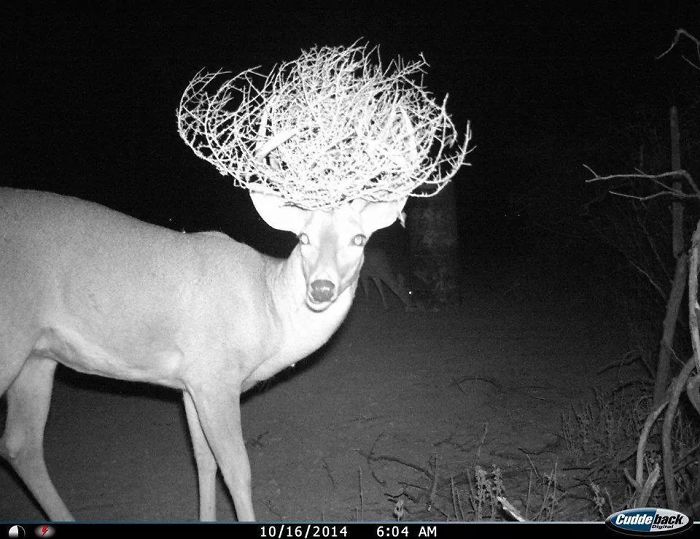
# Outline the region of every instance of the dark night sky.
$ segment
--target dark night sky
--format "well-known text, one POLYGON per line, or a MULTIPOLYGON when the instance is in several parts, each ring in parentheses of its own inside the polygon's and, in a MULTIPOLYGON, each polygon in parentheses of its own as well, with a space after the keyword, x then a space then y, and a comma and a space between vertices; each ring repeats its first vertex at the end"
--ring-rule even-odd
POLYGON ((300 49, 318 45, 347 45, 360 38, 381 46, 383 57, 415 58, 422 51, 431 67, 425 83, 439 96, 449 92, 448 108, 459 126, 471 120, 477 149, 471 156, 472 166, 457 177, 465 212, 477 213, 512 188, 528 189, 533 175, 570 173, 568 182, 582 182, 581 162, 595 161, 602 134, 621 128, 639 106, 664 111, 674 97, 681 73, 691 76, 675 53, 657 62, 653 57, 668 46, 677 26, 698 34, 700 23, 699 1, 658 1, 643 9, 626 2, 559 2, 557 7, 537 2, 511 2, 517 9, 498 2, 381 2, 369 3, 228 2, 94 2, 95 7, 77 10, 34 1, 6 9, 2 29, 3 114, 1 184, 42 188, 95 200, 144 219, 189 229, 218 228, 231 232, 256 220, 240 209, 244 197, 208 164, 194 157, 176 134, 174 111, 189 79, 202 67, 235 71, 297 57, 300 49))

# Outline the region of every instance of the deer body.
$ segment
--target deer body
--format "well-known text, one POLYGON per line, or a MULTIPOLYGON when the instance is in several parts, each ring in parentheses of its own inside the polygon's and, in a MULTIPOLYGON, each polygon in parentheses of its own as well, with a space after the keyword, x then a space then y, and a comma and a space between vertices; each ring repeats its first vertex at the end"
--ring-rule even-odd
POLYGON ((199 475, 200 519, 215 519, 215 473, 218 465, 233 498, 239 520, 253 520, 249 463, 241 432, 239 394, 308 355, 328 340, 344 319, 352 303, 363 258, 362 245, 352 241, 394 221, 397 204, 387 203, 312 212, 284 206, 267 194, 253 197, 257 210, 274 227, 292 231, 304 238, 286 260, 274 259, 218 233, 184 234, 147 224, 93 203, 53 194, 0 188, 0 395, 7 393, 8 411, 5 431, 0 440, 0 455, 7 459, 53 521, 73 518, 48 477, 43 457, 43 434, 57 361, 80 372, 156 384, 182 390, 199 475))

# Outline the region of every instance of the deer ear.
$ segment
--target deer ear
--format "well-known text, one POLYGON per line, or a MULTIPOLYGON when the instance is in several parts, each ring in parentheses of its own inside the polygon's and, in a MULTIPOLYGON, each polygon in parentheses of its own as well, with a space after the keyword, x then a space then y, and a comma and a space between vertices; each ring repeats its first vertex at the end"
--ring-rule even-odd
POLYGON ((258 213, 267 224, 273 228, 284 231, 289 231, 295 234, 299 234, 308 216, 308 211, 295 206, 290 205, 281 197, 275 194, 255 191, 250 191, 250 196, 255 207, 258 213))
POLYGON ((363 228, 366 232, 370 234, 379 229, 390 226, 393 222, 400 218, 402 210, 408 198, 405 198, 400 200, 391 202, 372 202, 368 203, 360 210, 360 214, 363 228))

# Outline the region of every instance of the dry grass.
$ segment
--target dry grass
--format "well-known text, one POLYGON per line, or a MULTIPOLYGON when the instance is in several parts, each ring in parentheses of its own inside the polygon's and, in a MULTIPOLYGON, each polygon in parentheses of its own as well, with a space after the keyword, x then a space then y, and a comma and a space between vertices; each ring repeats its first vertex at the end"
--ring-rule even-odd
MULTIPOLYGON (((651 410, 651 393, 639 384, 608 394, 597 392, 593 401, 581 405, 562 415, 562 434, 568 457, 579 472, 577 478, 580 486, 587 485, 597 517, 628 508, 638 506, 637 494, 628 479, 634 476, 635 460, 642 428, 651 410)), ((672 430, 673 464, 674 476, 683 509, 692 514, 697 495, 700 476, 698 464, 700 437, 700 426, 696 414, 687 406, 680 406, 672 430)), ((648 438, 642 458, 644 475, 648 476, 661 464, 662 456, 660 425, 655 423, 648 438)), ((658 480, 645 505, 663 507, 667 506, 662 480, 658 480)))
MULTIPOLYGON (((369 465, 382 461, 406 466, 412 475, 418 472, 424 480, 398 481, 403 490, 388 498, 393 505, 387 507, 387 517, 400 520, 457 521, 486 521, 509 520, 542 521, 601 521, 614 512, 635 506, 635 491, 625 477, 625 469, 633 469, 640 433, 652 404, 647 387, 641 384, 631 384, 611 393, 595 392, 593 399, 575 406, 562 415, 560 450, 546 471, 541 471, 528 456, 528 467, 505 463, 485 465, 478 462, 457 474, 442 472, 435 455, 429 459, 426 467, 396 457, 371 453, 366 455, 369 465)), ((697 420, 691 409, 680 409, 673 429, 674 471, 683 510, 688 514, 693 514, 692 506, 700 491, 698 459, 700 444, 700 433, 697 420)), ((647 475, 662 459, 659 428, 652 431, 644 455, 644 464, 647 475)), ((649 499, 649 506, 666 507, 663 482, 659 480, 649 499)), ((482 462, 489 460, 478 448, 476 460, 482 462)))

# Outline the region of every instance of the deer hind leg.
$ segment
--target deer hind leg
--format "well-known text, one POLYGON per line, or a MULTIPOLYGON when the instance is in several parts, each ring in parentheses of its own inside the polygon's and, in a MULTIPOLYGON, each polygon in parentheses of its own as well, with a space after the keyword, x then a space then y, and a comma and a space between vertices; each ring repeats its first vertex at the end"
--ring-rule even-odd
POLYGON ((49 476, 44 459, 43 444, 45 426, 50 404, 56 361, 49 359, 29 357, 7 391, 7 415, 4 433, 0 439, 0 454, 7 460, 18 475, 24 482, 39 504, 51 520, 60 521, 74 520, 72 516, 57 492, 49 476))
POLYGON ((214 456, 203 432, 193 400, 189 393, 184 391, 184 402, 187 420, 192 441, 194 454, 197 467, 199 492, 199 516, 201 521, 216 521, 215 488, 215 481, 217 466, 214 456))
POLYGON ((240 408, 240 394, 224 387, 213 385, 210 380, 203 390, 190 393, 195 406, 201 428, 212 451, 235 505, 238 521, 254 521, 255 517, 252 502, 250 465, 242 434, 240 408))

